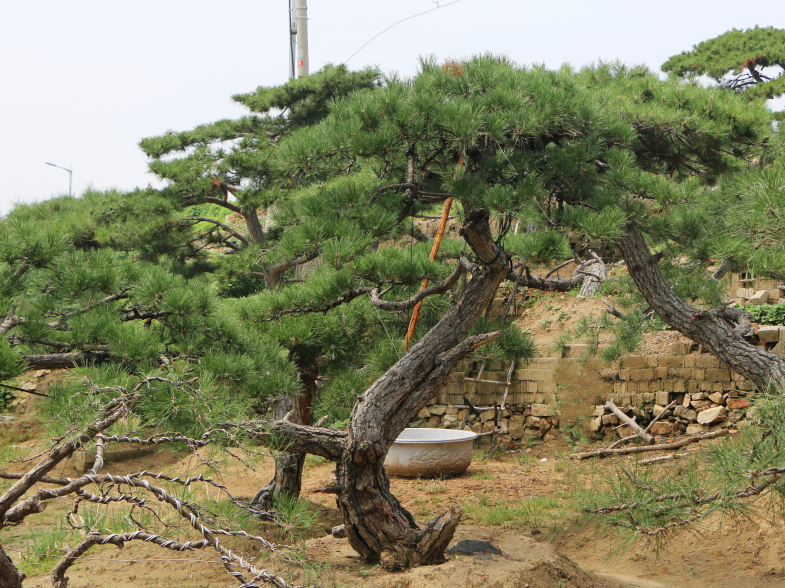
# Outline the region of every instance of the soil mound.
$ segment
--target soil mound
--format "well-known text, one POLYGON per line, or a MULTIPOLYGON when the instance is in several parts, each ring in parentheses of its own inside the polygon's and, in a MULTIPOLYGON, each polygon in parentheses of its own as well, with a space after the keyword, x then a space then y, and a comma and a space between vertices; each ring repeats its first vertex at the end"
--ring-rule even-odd
MULTIPOLYGON (((538 542, 522 535, 515 530, 494 529, 472 526, 459 526, 454 543, 468 538, 490 542, 501 550, 502 555, 498 556, 487 553, 477 553, 473 555, 453 555, 449 561, 441 565, 416 568, 399 573, 386 573, 376 576, 353 579, 367 588, 471 588, 479 586, 490 588, 623 588, 624 585, 604 579, 583 570, 551 544, 538 542)), ((318 539, 310 542, 324 548, 333 543, 332 552, 337 556, 347 557, 349 553, 353 553, 346 540, 318 539)), ((348 569, 344 569, 348 576, 353 573, 348 569)), ((348 577, 344 580, 351 583, 348 577)))

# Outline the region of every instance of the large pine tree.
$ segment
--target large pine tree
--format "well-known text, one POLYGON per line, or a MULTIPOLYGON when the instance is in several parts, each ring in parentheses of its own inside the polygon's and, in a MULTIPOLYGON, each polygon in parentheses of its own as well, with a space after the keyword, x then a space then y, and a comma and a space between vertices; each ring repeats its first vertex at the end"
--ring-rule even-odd
MULTIPOLYGON (((564 289, 576 284, 530 274, 528 262, 564 257, 567 230, 619 244, 642 297, 663 320, 699 342, 738 372, 761 384, 785 375, 784 360, 743 342, 744 313, 724 306, 696 309, 681 298, 694 296, 677 277, 719 260, 782 273, 776 247, 782 243, 777 204, 782 193, 781 146, 761 101, 748 101, 726 90, 661 80, 645 69, 603 64, 578 71, 520 67, 502 58, 483 56, 444 67, 425 60, 413 79, 362 77, 334 68, 313 77, 304 96, 288 88, 260 91, 259 103, 246 96, 245 103, 264 114, 143 141, 153 168, 170 186, 126 195, 94 194, 18 209, 3 230, 4 318, 0 366, 8 376, 45 356, 75 354, 59 361, 82 363, 100 385, 150 372, 176 370, 197 379, 201 395, 192 409, 184 397, 162 416, 160 402, 136 407, 148 423, 167 422, 194 430, 226 419, 229 412, 249 417, 258 400, 299 390, 288 419, 249 418, 236 426, 260 438, 287 442, 289 454, 316 453, 336 462, 335 490, 351 545, 370 562, 389 550, 404 565, 438 563, 461 515, 454 509, 420 528, 391 493, 383 464, 387 449, 407 423, 442 387, 459 361, 500 334, 470 332, 506 278, 528 287, 564 289), (463 241, 447 241, 437 261, 428 260, 429 243, 413 243, 413 216, 434 214, 447 198, 455 199, 463 241), (316 381, 324 381, 320 394, 353 404, 345 432, 310 425, 316 381), (408 352, 400 344, 409 311, 420 299, 426 301, 425 318, 408 352), (244 231, 210 213, 209 205, 231 210, 243 217, 244 231), (686 255, 699 265, 667 264, 668 282, 659 267, 686 255), (351 80, 342 91, 322 91, 342 75, 351 80), (74 210, 92 205, 90 221, 77 221, 74 210), (417 285, 426 276, 437 285, 417 294, 417 285), (527 233, 508 230, 514 221, 528 227, 527 233), (269 96, 289 96, 289 102, 273 102, 269 96), (492 216, 502 230, 492 235, 492 216)), ((512 355, 527 356, 531 350, 523 337, 508 330, 503 335, 512 355)), ((298 463, 281 462, 296 474, 298 463)))

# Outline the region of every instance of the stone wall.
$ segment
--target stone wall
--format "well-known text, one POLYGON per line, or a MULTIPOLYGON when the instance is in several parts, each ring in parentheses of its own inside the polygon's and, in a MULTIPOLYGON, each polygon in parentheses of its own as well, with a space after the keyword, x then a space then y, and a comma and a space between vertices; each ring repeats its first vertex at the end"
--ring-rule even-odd
MULTIPOLYGON (((612 385, 612 391, 605 400, 612 400, 630 416, 635 416, 638 424, 645 426, 671 403, 676 404, 652 426, 652 434, 666 436, 704 432, 729 427, 745 418, 746 409, 751 405, 747 397, 756 390, 753 384, 721 364, 714 356, 694 351, 695 345, 677 343, 671 346, 671 350, 684 352, 652 356, 625 356, 618 364, 601 369, 601 376, 612 385)), ((617 428, 619 419, 598 402, 589 424, 589 432, 602 434, 617 428)), ((622 426, 618 435, 625 436, 632 433, 622 426)))
MULTIPOLYGON (((506 405, 501 407, 505 386, 471 381, 478 378, 480 362, 461 361, 451 380, 409 426, 459 428, 469 408, 464 399, 470 397, 472 405, 479 408, 479 414, 469 413, 466 428, 479 433, 493 430, 494 402, 503 413, 501 432, 515 439, 545 438, 561 429, 578 424, 587 432, 599 436, 617 429, 618 418, 604 410, 604 404, 611 399, 644 426, 674 400, 677 404, 653 426, 655 435, 669 436, 728 427, 744 419, 755 385, 720 364, 718 360, 693 343, 672 343, 665 353, 656 355, 628 355, 610 364, 596 360, 581 362, 586 346, 572 345, 559 354, 540 349, 541 356, 528 363, 520 362, 515 367, 506 405)), ((780 350, 785 346, 785 327, 759 331, 763 338, 753 337, 751 342, 780 350)), ((482 380, 505 382, 510 363, 488 362, 482 380)))
POLYGON ((548 440, 554 438, 560 422, 555 407, 545 404, 512 405, 508 403, 506 408, 487 406, 474 406, 474 412, 466 404, 451 405, 438 404, 426 406, 418 413, 417 418, 409 423, 409 427, 460 429, 466 419, 464 428, 479 434, 492 432, 495 427, 497 412, 501 413, 500 434, 512 439, 543 439, 548 440))

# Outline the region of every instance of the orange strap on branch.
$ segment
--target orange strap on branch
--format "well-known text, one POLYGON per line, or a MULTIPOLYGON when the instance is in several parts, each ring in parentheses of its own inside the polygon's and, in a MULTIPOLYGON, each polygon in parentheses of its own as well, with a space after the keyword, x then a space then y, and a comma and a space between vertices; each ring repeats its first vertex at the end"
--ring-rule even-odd
MULTIPOLYGON (((435 260, 441 243, 450 211, 453 199, 449 197, 445 202, 443 212, 435 238, 430 257, 431 260, 435 260)), ((406 335, 404 349, 407 350, 410 346, 414 331, 420 312, 422 301, 419 301, 416 305, 412 314, 406 335)), ((420 290, 426 289, 430 281, 426 277, 422 282, 420 290)))

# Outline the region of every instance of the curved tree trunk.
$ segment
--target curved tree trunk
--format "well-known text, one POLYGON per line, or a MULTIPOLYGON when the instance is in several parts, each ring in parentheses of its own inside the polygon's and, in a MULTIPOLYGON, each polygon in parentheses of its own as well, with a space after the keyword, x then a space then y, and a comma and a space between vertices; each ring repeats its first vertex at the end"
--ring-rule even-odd
MULTIPOLYGON (((499 332, 465 337, 496 293, 509 268, 510 257, 492 241, 488 209, 474 210, 465 207, 465 223, 460 232, 473 251, 480 265, 475 267, 464 258, 458 262, 471 269, 472 275, 458 301, 435 326, 359 398, 353 409, 347 433, 321 428, 298 425, 285 421, 246 423, 258 437, 287 440, 291 448, 322 456, 337 462, 335 483, 328 488, 337 495, 337 505, 343 516, 345 531, 351 545, 367 562, 379 562, 382 552, 388 551, 401 566, 438 564, 444 561, 444 551, 452 538, 462 513, 457 506, 419 528, 412 517, 389 490, 389 479, 382 465, 390 446, 407 424, 446 383, 459 362, 479 346, 498 336, 499 332)), ((395 304, 397 309, 414 307, 417 296, 406 302, 395 304)))
POLYGON ((338 506, 343 516, 345 529, 351 545, 366 561, 377 562, 383 550, 388 551, 404 566, 434 564, 444 562, 444 552, 461 517, 461 509, 454 507, 419 530, 411 516, 389 491, 389 480, 383 465, 388 449, 410 420, 447 382, 457 363, 475 348, 499 334, 480 335, 464 339, 487 305, 493 298, 507 273, 509 257, 491 239, 487 210, 467 211, 466 224, 460 231, 484 267, 476 268, 463 294, 441 321, 433 328, 361 396, 352 412, 345 449, 337 466, 338 506))
MULTIPOLYGON (((293 497, 298 497, 301 490, 302 474, 306 453, 298 451, 282 451, 275 457, 275 477, 253 497, 252 504, 263 510, 269 511, 274 509, 274 500, 283 493, 293 497)), ((305 425, 311 425, 313 421, 312 404, 316 389, 316 370, 300 371, 300 377, 303 384, 300 395, 296 397, 282 397, 276 401, 273 410, 273 418, 280 421, 288 414, 288 420, 293 423, 305 425)))
POLYGON ((13 563, 4 551, 0 543, 0 588, 22 588, 22 581, 26 578, 25 574, 17 571, 13 563))
POLYGON ((255 206, 250 208, 243 208, 241 213, 245 220, 247 229, 248 229, 251 241, 256 244, 263 243, 266 239, 262 226, 259 220, 255 206))
POLYGON ((637 224, 633 222, 626 227, 625 236, 619 241, 630 274, 647 302, 667 324, 701 345, 721 361, 740 374, 761 386, 781 383, 785 378, 785 359, 746 342, 740 333, 741 329, 735 329, 729 321, 736 320, 740 313, 723 308, 700 311, 692 307, 676 295, 666 281, 649 249, 637 224))

